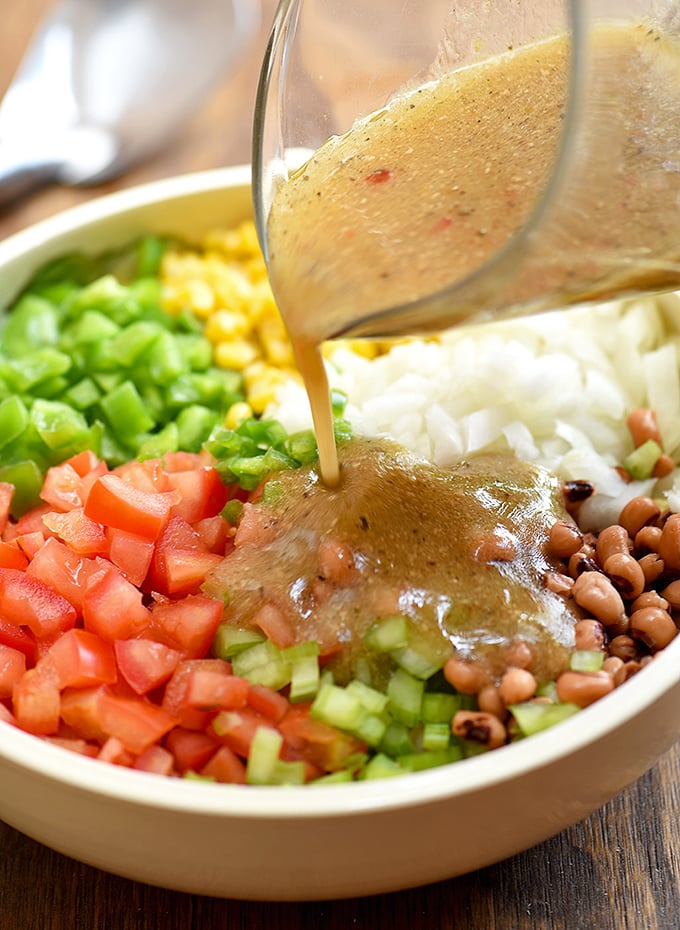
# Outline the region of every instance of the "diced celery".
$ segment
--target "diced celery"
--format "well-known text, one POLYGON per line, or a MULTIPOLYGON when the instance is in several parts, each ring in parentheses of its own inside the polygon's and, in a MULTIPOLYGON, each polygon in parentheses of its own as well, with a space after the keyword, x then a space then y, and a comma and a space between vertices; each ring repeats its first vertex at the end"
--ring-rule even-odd
POLYGON ((359 727, 366 714, 366 710, 356 696, 339 686, 331 684, 323 684, 319 689, 310 710, 312 716, 332 726, 353 732, 359 727))
POLYGON ((536 691, 536 697, 548 697, 554 704, 559 702, 556 685, 556 681, 547 681, 539 684, 536 691))
POLYGON ((264 685, 277 690, 290 683, 291 665, 282 659, 280 650, 270 640, 265 640, 240 652, 233 657, 233 671, 235 675, 246 678, 251 684, 264 685))
POLYGON ((601 670, 604 662, 605 655, 603 651, 599 650, 575 650, 570 657, 569 666, 571 670, 582 672, 591 672, 601 670))
POLYGON ((434 751, 441 750, 447 748, 449 744, 451 733, 451 728, 449 724, 443 723, 428 723, 424 725, 422 732, 422 749, 434 751))
POLYGON ((649 439, 637 448, 625 458, 622 464, 624 468, 630 475, 633 480, 645 480, 651 477, 653 471, 656 463, 663 451, 659 445, 654 440, 649 439))
POLYGON ((411 754, 414 749, 409 728, 402 723, 395 721, 391 721, 388 725, 380 745, 381 751, 385 754, 392 757, 398 757, 407 754, 411 754))
POLYGON ((339 417, 343 414, 347 404, 348 398, 346 393, 336 388, 332 388, 330 393, 331 397, 331 403, 332 411, 335 417, 339 417))
POLYGON ((426 751, 414 753, 410 755, 402 755, 399 759, 399 763, 402 768, 412 772, 419 771, 460 761, 464 758, 464 754, 460 746, 456 745, 452 745, 443 749, 432 751, 426 751))
POLYGON ((355 695, 360 701, 367 711, 374 714, 381 714, 385 709, 389 699, 385 693, 378 690, 367 685, 359 679, 354 679, 345 687, 347 691, 355 695))
POLYGON ((523 736, 529 736, 541 731, 547 729, 577 713, 580 709, 578 705, 570 703, 560 703, 554 704, 530 702, 511 705, 508 709, 513 716, 523 736))
POLYGON ((317 641, 306 641, 281 650, 281 656, 284 660, 293 663, 308 658, 317 658, 321 650, 317 641))
POLYGON ((431 660, 433 659, 417 649, 410 646, 406 646, 391 651, 390 655, 396 663, 398 665, 412 676, 424 680, 429 678, 442 667, 444 663, 443 659, 436 664, 431 660))
POLYGON ((361 772, 359 777, 364 780, 371 780, 402 775, 406 772, 399 763, 381 752, 372 757, 361 772))
POLYGON ((424 682, 414 677, 399 667, 392 675, 388 683, 387 692, 389 699, 389 709, 393 716, 407 726, 415 726, 421 718, 422 712, 422 703, 424 691, 424 682))
POLYGON ((222 623, 218 627, 213 640, 212 651, 219 658, 229 660, 255 645, 262 643, 265 639, 264 635, 256 630, 239 628, 234 627, 227 623, 222 623))
POLYGON ((377 652, 390 652, 407 646, 409 639, 409 627, 408 620, 405 616, 397 615, 379 621, 372 625, 367 632, 364 640, 366 647, 377 652))
POLYGON ((372 713, 367 713, 362 719, 359 725, 352 731, 354 735, 365 742, 369 746, 376 747, 382 744, 388 725, 384 719, 372 713))
POLYGON ((320 678, 318 656, 314 655, 299 657, 291 662, 291 676, 289 697, 292 703, 310 700, 314 698, 318 691, 320 678))
POLYGON ((303 762, 287 762, 280 759, 279 755, 283 742, 283 737, 276 730, 261 725, 255 732, 250 748, 246 771, 246 783, 253 785, 265 785, 304 784, 305 771, 303 762))
POLYGON ((423 696, 422 709, 422 719, 425 724, 449 723, 457 711, 461 709, 461 703, 459 695, 435 692, 425 692, 423 696))

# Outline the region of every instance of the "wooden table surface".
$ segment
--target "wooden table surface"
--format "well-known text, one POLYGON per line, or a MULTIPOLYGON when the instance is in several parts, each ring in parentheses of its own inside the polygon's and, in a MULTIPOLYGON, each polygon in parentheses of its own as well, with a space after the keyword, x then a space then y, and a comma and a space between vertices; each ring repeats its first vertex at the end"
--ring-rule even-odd
MULTIPOLYGON (((639 781, 585 821, 525 853, 471 875, 419 889, 369 898, 319 903, 283 904, 236 902, 182 894, 130 882, 66 859, 0 823, 0 930, 223 930, 383 930, 521 930, 538 927, 559 930, 636 930, 680 928, 680 802, 680 750, 676 747, 639 781)), ((109 190, 183 172, 246 162, 249 157, 251 112, 259 63, 273 9, 273 0, 264 0, 263 25, 239 64, 205 102, 179 136, 158 157, 130 171, 124 178, 93 190, 50 188, 0 215, 0 238, 69 206, 109 190)), ((52 0, 2 0, 2 24, 0 28, 0 95, 8 85, 30 35, 52 0)))

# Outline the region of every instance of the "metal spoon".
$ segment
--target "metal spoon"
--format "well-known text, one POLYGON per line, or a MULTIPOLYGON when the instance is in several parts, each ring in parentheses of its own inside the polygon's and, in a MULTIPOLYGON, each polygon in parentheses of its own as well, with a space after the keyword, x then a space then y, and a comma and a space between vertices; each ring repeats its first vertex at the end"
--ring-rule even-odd
POLYGON ((236 59, 259 22, 258 0, 117 0, 62 0, 38 29, 14 79, 0 105, 0 206, 51 182, 73 185, 96 183, 111 178, 162 146, 200 99, 236 59))

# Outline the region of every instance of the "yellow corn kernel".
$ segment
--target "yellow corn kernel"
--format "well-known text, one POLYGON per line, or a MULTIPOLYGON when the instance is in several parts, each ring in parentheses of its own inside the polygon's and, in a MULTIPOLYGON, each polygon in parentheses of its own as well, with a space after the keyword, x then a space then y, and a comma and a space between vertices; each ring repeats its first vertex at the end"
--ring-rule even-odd
POLYGON ((242 313, 223 309, 219 309, 212 313, 207 320, 205 328, 205 335, 208 340, 214 343, 224 342, 231 339, 244 336, 250 332, 251 328, 247 317, 242 313))
POLYGON ((216 343, 214 350, 214 357, 216 364, 220 367, 237 371, 242 371, 259 357, 259 350, 253 343, 241 338, 216 343))
POLYGON ((230 407, 225 418, 225 425, 228 429, 235 430, 245 420, 249 418, 253 415, 253 411, 250 405, 245 402, 236 402, 230 407))
POLYGON ((244 380, 248 401, 255 414, 262 414, 268 405, 274 401, 279 387, 291 377, 291 371, 264 364, 257 369, 258 373, 254 374, 252 370, 255 366, 250 366, 244 374, 244 380))

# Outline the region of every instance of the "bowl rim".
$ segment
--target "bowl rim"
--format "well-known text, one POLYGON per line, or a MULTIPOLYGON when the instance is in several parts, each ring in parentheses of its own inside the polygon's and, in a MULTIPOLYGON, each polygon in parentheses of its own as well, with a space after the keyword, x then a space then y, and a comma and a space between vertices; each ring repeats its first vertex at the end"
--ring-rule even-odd
MULTIPOLYGON (((679 642, 674 642, 628 682, 586 709, 546 731, 485 754, 421 772, 372 781, 296 787, 269 787, 217 784, 155 775, 109 764, 77 754, 0 721, 0 766, 9 764, 95 796, 173 812, 235 819, 278 820, 346 817, 442 802, 483 790, 553 764, 626 725, 680 683, 679 642)), ((36 223, 0 242, 0 280, 5 266, 46 241, 138 208, 250 184, 250 168, 244 165, 186 174, 146 183, 97 197, 36 223)))

